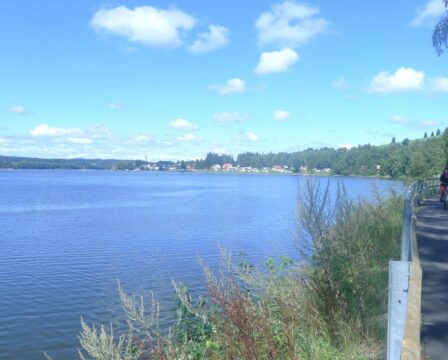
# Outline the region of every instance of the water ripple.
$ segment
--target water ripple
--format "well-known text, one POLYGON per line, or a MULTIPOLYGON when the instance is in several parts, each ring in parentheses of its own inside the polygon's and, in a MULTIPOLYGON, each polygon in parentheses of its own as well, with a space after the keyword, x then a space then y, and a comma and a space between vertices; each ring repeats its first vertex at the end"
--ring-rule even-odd
MULTIPOLYGON (((0 201, 0 359, 43 359, 44 350, 56 359, 76 358, 81 315, 87 322, 102 323, 113 323, 118 332, 127 326, 118 300, 117 278, 127 292, 148 295, 152 289, 162 303, 161 317, 165 327, 173 323, 171 279, 182 281, 196 294, 205 292, 204 277, 197 258, 202 258, 215 269, 219 260, 219 247, 225 247, 237 255, 241 250, 248 254, 248 260, 261 267, 268 256, 286 254, 296 258, 294 239, 297 178, 281 176, 221 176, 212 174, 124 173, 100 171, 96 172, 46 171, 0 172, 1 190, 0 201)), ((366 179, 346 179, 346 185, 354 196, 365 192, 366 179)), ((400 183, 376 180, 382 192, 390 188, 400 191, 404 188, 400 183)))

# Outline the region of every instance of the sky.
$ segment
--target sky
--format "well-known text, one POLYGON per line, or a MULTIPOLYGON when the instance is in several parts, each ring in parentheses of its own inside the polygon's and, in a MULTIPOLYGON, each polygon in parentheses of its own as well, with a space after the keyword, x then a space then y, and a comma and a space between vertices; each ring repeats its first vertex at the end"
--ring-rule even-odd
POLYGON ((202 158, 209 152, 236 154, 248 151, 266 152, 295 151, 310 148, 356 146, 360 144, 380 145, 390 143, 391 139, 418 138, 447 127, 448 73, 448 53, 438 57, 432 46, 431 38, 434 25, 446 12, 442 0, 312 1, 228 1, 182 0, 172 2, 156 0, 133 1, 61 0, 3 0, 0 14, 0 155, 54 158, 93 158, 183 160, 202 158))

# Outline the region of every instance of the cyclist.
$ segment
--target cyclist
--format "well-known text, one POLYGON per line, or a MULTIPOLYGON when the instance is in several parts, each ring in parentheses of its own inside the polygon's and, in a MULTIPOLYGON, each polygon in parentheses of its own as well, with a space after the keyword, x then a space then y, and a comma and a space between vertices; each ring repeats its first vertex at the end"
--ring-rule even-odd
POLYGON ((440 200, 441 202, 444 201, 444 196, 447 188, 448 182, 448 168, 447 166, 444 170, 444 171, 440 177, 440 200))

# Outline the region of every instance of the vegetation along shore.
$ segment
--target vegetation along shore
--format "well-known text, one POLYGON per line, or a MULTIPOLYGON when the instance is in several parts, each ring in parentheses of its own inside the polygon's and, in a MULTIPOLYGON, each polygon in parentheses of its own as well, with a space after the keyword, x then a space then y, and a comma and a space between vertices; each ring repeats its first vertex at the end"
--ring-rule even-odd
POLYGON ((171 161, 159 161, 99 159, 46 159, 0 156, 0 169, 72 169, 166 171, 203 171, 245 173, 259 173, 335 175, 377 176, 395 178, 414 178, 420 176, 431 176, 437 173, 444 167, 447 150, 446 145, 448 137, 448 130, 441 133, 439 129, 436 134, 426 135, 422 138, 413 140, 405 139, 399 142, 394 137, 390 144, 378 146, 368 144, 350 148, 333 148, 309 149, 295 152, 265 153, 254 153, 248 152, 237 155, 236 159, 231 155, 221 155, 214 153, 208 153, 204 159, 171 161))
POLYGON ((81 358, 108 359, 308 359, 384 359, 386 328, 388 259, 399 257, 399 250, 403 204, 402 197, 392 194, 386 200, 379 197, 374 201, 351 202, 341 182, 336 192, 321 187, 318 182, 308 180, 299 190, 298 210, 300 226, 297 234, 298 246, 303 261, 295 265, 289 258, 268 259, 265 269, 256 269, 246 261, 244 254, 232 260, 230 255, 223 250, 220 272, 216 274, 202 262, 209 292, 194 300, 182 284, 174 283, 177 321, 168 333, 161 333, 159 326, 159 304, 153 293, 146 305, 142 297, 128 296, 118 283, 119 296, 128 321, 128 332, 116 335, 110 326, 95 327, 82 321, 82 331, 79 338, 82 347, 81 358))

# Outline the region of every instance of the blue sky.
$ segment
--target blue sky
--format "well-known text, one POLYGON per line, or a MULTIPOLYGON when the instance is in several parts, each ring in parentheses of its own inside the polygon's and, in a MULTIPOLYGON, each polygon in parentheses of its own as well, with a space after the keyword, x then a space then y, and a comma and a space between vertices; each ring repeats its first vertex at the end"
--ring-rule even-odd
POLYGON ((247 151, 294 151, 311 147, 316 148, 389 143, 391 139, 415 138, 448 126, 446 107, 448 96, 448 54, 437 57, 431 45, 432 28, 445 11, 442 0, 356 1, 225 1, 115 1, 5 0, 0 11, 0 155, 71 158, 75 157, 141 159, 192 159, 205 156, 208 151, 235 154, 247 151))

